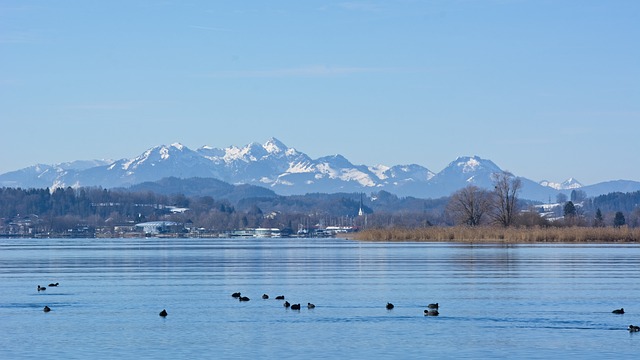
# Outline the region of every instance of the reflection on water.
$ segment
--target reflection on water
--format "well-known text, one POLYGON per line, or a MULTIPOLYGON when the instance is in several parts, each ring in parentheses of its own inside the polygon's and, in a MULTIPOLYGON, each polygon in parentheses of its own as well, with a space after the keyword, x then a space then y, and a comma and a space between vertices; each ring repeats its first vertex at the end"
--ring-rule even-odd
POLYGON ((0 245, 0 276, 3 286, 0 296, 0 358, 52 357, 57 358, 183 358, 187 357, 258 358, 424 358, 428 356, 450 358, 536 358, 563 357, 596 358, 634 355, 640 346, 640 335, 627 332, 628 324, 640 324, 640 306, 635 308, 640 292, 640 247, 632 245, 488 245, 429 243, 363 243, 337 239, 122 239, 22 240, 1 240, 0 245), (440 317, 424 317, 423 311, 430 302, 440 302, 440 317), (300 310, 287 309, 274 296, 283 294, 289 302, 303 304, 300 310), (59 281, 61 286, 38 292, 36 286, 59 281), (252 300, 242 303, 229 295, 238 291, 252 300), (625 307, 625 315, 611 314, 612 309, 625 307), (393 311, 384 309, 387 302, 395 303, 393 311), (158 316, 161 309, 168 309, 167 318, 158 316), (316 309, 306 309, 306 302, 316 303, 316 309), (46 314, 41 310, 46 304, 53 310, 46 314), (263 292, 271 295, 269 300, 260 299, 263 292))

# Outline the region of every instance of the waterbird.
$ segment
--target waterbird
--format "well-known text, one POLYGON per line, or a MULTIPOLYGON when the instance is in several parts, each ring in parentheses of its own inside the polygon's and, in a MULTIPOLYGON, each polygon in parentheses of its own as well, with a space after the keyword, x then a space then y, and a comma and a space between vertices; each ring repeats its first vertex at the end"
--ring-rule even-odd
POLYGON ((269 295, 265 294, 263 294, 262 297, 262 299, 269 299, 269 295))
POLYGON ((289 308, 291 304, 287 301, 285 301, 283 305, 284 305, 285 308, 289 308))
POLYGON ((239 292, 233 292, 231 296, 235 298, 239 298, 241 295, 241 293, 239 292))
POLYGON ((164 308, 159 314, 159 316, 164 317, 166 317, 168 314, 166 310, 164 308))
POLYGON ((439 314, 438 310, 433 309, 431 310, 426 309, 425 311, 424 309, 424 315, 427 316, 438 316, 439 314))
POLYGON ((42 291, 46 290, 46 287, 45 287, 38 285, 37 288, 38 291, 42 291))
POLYGON ((47 286, 52 287, 56 287, 60 284, 57 282, 55 283, 51 283, 47 286))
POLYGON ((623 308, 619 308, 621 309, 616 309, 612 311, 612 313, 617 314, 623 314, 625 313, 623 308))
POLYGON ((250 301, 250 298, 249 298, 245 296, 241 296, 240 298, 239 296, 239 301, 243 302, 244 301, 250 301))
POLYGON ((633 325, 629 325, 628 330, 631 332, 640 332, 640 326, 633 325))
POLYGON ((386 306, 386 309, 390 310, 394 308, 394 305, 392 303, 388 302, 386 306))
POLYGON ((285 296, 283 295, 278 295, 280 296, 276 296, 275 299, 278 300, 284 300, 285 298, 285 296))
POLYGON ((50 312, 51 311, 50 307, 46 306, 44 306, 43 310, 46 314, 46 312, 50 312))
POLYGON ((297 304, 292 304, 290 308, 293 310, 299 310, 301 309, 301 305, 299 303, 297 304))
POLYGON ((308 303, 307 305, 308 309, 312 309, 315 308, 315 305, 311 303, 308 303))
POLYGON ((439 304, 437 303, 431 303, 430 305, 429 303, 427 307, 430 309, 437 309, 439 308, 439 304))

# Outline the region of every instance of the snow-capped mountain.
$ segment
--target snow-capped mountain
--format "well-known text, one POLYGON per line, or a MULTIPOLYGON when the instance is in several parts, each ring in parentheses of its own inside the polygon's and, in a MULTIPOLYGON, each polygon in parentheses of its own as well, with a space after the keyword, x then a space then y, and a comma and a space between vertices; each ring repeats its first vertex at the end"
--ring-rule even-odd
MULTIPOLYGON (((282 195, 302 194, 316 192, 328 193, 345 192, 373 192, 384 190, 400 196, 410 196, 422 198, 433 198, 446 196, 470 184, 489 189, 493 187, 493 174, 504 171, 491 161, 475 156, 458 158, 437 174, 420 165, 355 165, 342 155, 335 155, 312 159, 305 154, 287 146, 275 138, 271 138, 264 144, 252 143, 242 147, 232 146, 225 148, 204 146, 194 151, 179 143, 154 147, 133 158, 114 161, 82 161, 53 165, 38 165, 0 175, 0 186, 31 188, 78 186, 126 187, 144 182, 155 181, 169 177, 184 178, 213 178, 232 184, 245 184, 262 186, 282 195)), ((521 198, 545 202, 560 192, 568 194, 573 189, 581 188, 589 197, 607 193, 608 188, 623 189, 630 191, 640 190, 640 183, 631 181, 611 182, 611 186, 599 185, 583 187, 576 179, 570 179, 560 184, 547 181, 539 183, 521 177, 522 185, 521 198)))
POLYGON ((540 185, 558 190, 569 190, 578 189, 584 186, 580 183, 580 182, 573 178, 570 178, 561 183, 554 182, 550 182, 546 180, 540 181, 540 185))

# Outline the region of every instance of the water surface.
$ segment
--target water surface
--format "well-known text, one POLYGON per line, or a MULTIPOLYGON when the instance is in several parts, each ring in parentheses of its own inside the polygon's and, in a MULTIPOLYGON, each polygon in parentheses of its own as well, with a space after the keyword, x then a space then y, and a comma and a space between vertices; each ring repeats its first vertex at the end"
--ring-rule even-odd
POLYGON ((407 358, 577 358, 632 357, 640 351, 640 333, 628 333, 628 324, 640 324, 640 246, 633 245, 482 245, 447 243, 368 243, 337 239, 150 239, 0 239, 0 334, 0 358, 125 359, 154 358, 407 358), (286 309, 274 296, 283 294, 290 303, 302 303, 301 311, 286 309), (439 317, 422 316, 427 303, 439 302, 439 317), (252 300, 242 303, 229 295, 240 291, 252 300), (38 293, 36 287, 58 281, 60 285, 38 293), (612 309, 625 307, 625 315, 611 314, 612 309), (170 314, 164 319, 157 314, 164 308, 170 314), (396 307, 388 312, 384 306, 391 301, 396 307), (307 301, 316 304, 316 309, 306 309, 307 301), (47 314, 41 310, 46 304, 53 310, 47 314), (263 292, 271 295, 269 300, 260 299, 263 292))

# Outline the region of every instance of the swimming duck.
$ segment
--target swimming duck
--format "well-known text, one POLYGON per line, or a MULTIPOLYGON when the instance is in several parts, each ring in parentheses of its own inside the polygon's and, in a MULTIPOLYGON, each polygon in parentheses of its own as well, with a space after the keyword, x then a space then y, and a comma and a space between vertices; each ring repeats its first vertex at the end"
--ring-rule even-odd
POLYGON ((629 325, 628 330, 631 332, 640 332, 640 326, 633 325, 629 325))
POLYGON ((283 305, 284 305, 285 308, 288 308, 292 305, 287 301, 285 301, 283 305))
POLYGON ((438 310, 424 310, 424 315, 427 316, 438 316, 439 314, 438 310))
POLYGON ((386 306, 386 309, 390 310, 394 308, 394 305, 393 304, 388 302, 386 306))
POLYGON ((239 296, 239 301, 243 302, 244 301, 250 301, 250 298, 249 298, 245 296, 241 296, 240 298, 239 296))
POLYGON ((37 288, 38 291, 42 291, 46 290, 46 287, 45 287, 38 285, 37 288))
POLYGON ((432 303, 427 306, 430 309, 437 309, 439 308, 439 304, 437 303, 432 303))
POLYGON ((614 314, 624 314, 624 309, 622 308, 618 309, 616 309, 611 312, 614 314))
POLYGON ((263 294, 262 297, 262 299, 269 299, 269 295, 265 294, 263 294))
POLYGON ((51 283, 47 286, 52 287, 56 287, 60 284, 57 282, 55 283, 51 283))
POLYGON ((299 310, 301 309, 301 305, 299 303, 297 304, 292 304, 290 308, 293 310, 299 310))
POLYGON ((284 300, 285 298, 285 296, 283 295, 278 295, 280 296, 276 296, 275 299, 278 300, 284 300))
POLYGON ((231 296, 235 298, 239 298, 241 295, 241 293, 239 292, 233 292, 231 296))
POLYGON ((315 308, 315 305, 311 303, 308 303, 307 305, 308 309, 312 309, 315 308))
POLYGON ((166 317, 168 314, 166 310, 164 308, 159 314, 159 316, 164 317, 166 317))
POLYGON ((48 306, 44 306, 43 311, 46 312, 50 312, 51 310, 48 306))

